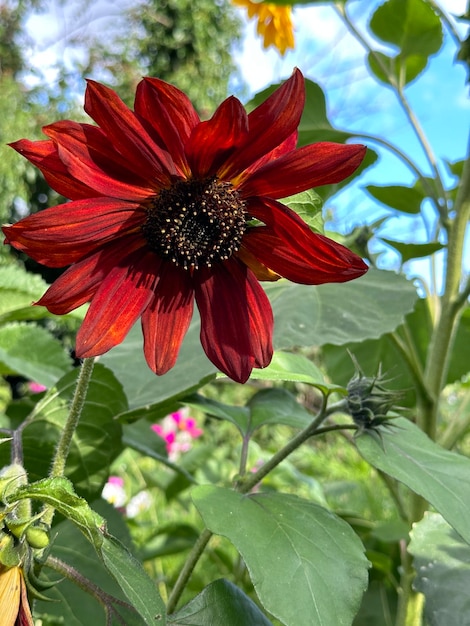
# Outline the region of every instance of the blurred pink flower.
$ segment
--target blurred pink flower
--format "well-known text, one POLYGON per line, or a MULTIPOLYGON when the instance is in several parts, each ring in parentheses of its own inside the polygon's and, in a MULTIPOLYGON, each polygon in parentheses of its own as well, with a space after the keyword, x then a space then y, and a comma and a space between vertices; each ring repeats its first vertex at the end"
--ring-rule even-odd
POLYGON ((192 446, 192 441, 203 434, 203 430, 197 427, 195 419, 188 416, 188 408, 183 408, 167 416, 159 423, 151 426, 152 430, 165 441, 169 459, 173 461, 178 459, 182 452, 187 452, 192 446))
POLYGON ((31 393, 39 393, 45 391, 47 388, 43 385, 37 382, 29 382, 28 384, 28 388, 31 393))

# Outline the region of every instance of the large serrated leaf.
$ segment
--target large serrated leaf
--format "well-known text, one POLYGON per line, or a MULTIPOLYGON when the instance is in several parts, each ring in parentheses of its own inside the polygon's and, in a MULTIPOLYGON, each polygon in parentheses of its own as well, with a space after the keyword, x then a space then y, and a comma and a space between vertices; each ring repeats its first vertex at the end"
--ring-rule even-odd
MULTIPOLYGON (((5 266, 0 266, 0 321, 8 312, 30 306, 32 302, 39 299, 47 289, 48 285, 39 275, 30 273, 16 265, 9 265, 5 266)), ((42 307, 37 308, 42 310, 42 307)))
POLYGON ((338 626, 351 624, 367 585, 367 562, 362 544, 349 525, 322 507, 291 495, 268 493, 246 496, 226 489, 202 485, 192 491, 193 499, 207 526, 212 532, 225 536, 235 545, 245 561, 258 596, 264 607, 287 626, 323 626, 333 624, 338 626))
POLYGON ((71 358, 64 350, 60 342, 56 339, 44 328, 31 323, 11 322, 0 327, 0 372, 18 374, 37 382, 49 388, 53 386, 72 366, 71 358))
MULTIPOLYGON (((121 386, 111 371, 100 364, 96 364, 92 375, 79 424, 73 438, 66 466, 66 474, 71 479, 79 493, 89 499, 98 496, 109 473, 110 464, 122 450, 121 425, 113 418, 127 409, 127 402, 121 386)), ((69 404, 74 393, 78 370, 73 370, 61 379, 37 404, 34 409, 34 418, 24 429, 22 435, 25 466, 32 481, 48 475, 54 451, 68 415, 69 404)), ((0 447, 0 461, 7 465, 9 451, 7 445, 0 447)))
POLYGON ((270 284, 266 289, 272 301, 275 316, 274 341, 276 349, 284 349, 296 346, 320 346, 326 344, 341 345, 356 341, 375 338, 392 331, 401 324, 406 313, 412 310, 417 297, 416 291, 411 282, 393 273, 376 270, 371 270, 364 276, 351 282, 342 284, 329 284, 313 287, 283 282, 270 284))
POLYGON ((168 623, 175 626, 272 626, 271 622, 267 619, 253 601, 237 587, 227 580, 219 579, 209 585, 189 603, 176 613, 169 617, 168 623))
POLYGON ((421 521, 414 524, 410 536, 408 551, 413 555, 416 574, 413 585, 417 590, 424 594, 426 599, 424 613, 427 623, 431 626, 463 626, 469 623, 470 609, 470 598, 468 592, 470 585, 470 548, 439 514, 427 512, 421 521))
POLYGON ((375 467, 408 486, 412 490, 426 499, 469 544, 470 542, 470 526, 468 522, 470 495, 470 459, 461 455, 444 449, 430 439, 416 426, 404 418, 396 418, 391 428, 382 428, 380 432, 380 442, 366 432, 356 439, 356 444, 363 458, 375 467))

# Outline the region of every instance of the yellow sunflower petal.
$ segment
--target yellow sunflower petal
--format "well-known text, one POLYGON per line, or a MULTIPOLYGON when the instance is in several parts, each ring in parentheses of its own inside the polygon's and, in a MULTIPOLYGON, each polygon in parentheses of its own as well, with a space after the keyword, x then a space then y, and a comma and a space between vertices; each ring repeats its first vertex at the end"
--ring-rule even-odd
POLYGON ((19 567, 14 567, 1 571, 0 576, 0 613, 2 626, 14 626, 18 616, 20 604, 22 581, 22 575, 19 567))
POLYGON ((291 7, 279 5, 267 2, 254 2, 251 0, 232 0, 233 3, 246 9, 249 18, 256 17, 258 21, 257 26, 257 32, 263 39, 263 45, 265 49, 271 46, 276 47, 283 56, 288 48, 294 49, 294 40, 293 25, 291 17, 291 7))

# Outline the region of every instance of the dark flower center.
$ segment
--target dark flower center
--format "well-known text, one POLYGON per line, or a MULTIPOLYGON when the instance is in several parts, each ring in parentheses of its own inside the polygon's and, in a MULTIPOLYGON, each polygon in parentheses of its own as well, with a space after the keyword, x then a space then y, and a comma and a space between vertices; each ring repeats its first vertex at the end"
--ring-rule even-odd
POLYGON ((163 189, 155 199, 148 211, 147 219, 142 228, 144 236, 151 250, 166 257, 177 265, 185 269, 196 269, 204 265, 209 267, 214 263, 224 261, 239 249, 246 226, 245 204, 231 184, 214 178, 202 180, 186 180, 177 182, 167 189, 163 189))

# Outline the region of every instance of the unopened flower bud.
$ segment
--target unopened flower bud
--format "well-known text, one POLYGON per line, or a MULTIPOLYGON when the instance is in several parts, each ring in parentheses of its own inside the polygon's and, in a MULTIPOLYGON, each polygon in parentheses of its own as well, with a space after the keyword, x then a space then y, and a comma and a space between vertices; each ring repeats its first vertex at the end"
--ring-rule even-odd
POLYGON ((26 540, 29 545, 33 548, 38 549, 42 549, 46 547, 49 543, 49 536, 47 532, 43 529, 36 526, 30 526, 25 533, 26 540))
POLYGON ((347 385, 348 394, 347 399, 348 410, 355 424, 362 430, 375 427, 381 424, 388 419, 387 415, 401 395, 401 393, 387 389, 384 385, 384 380, 379 368, 378 374, 374 377, 365 377, 354 358, 356 368, 356 372, 354 376, 347 385))

